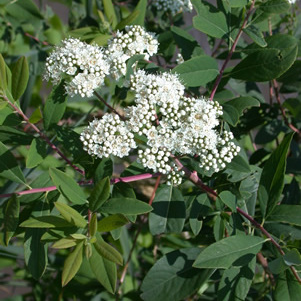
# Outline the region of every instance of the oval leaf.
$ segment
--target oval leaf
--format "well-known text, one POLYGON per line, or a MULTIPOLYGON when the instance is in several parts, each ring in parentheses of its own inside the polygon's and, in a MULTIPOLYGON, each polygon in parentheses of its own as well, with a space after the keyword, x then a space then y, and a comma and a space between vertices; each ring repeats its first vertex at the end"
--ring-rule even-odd
POLYGON ((18 100, 23 94, 27 86, 27 84, 29 77, 29 70, 27 61, 26 57, 20 57, 17 62, 13 65, 12 70, 12 95, 15 100, 18 100))
POLYGON ((119 228, 128 223, 129 223, 129 221, 124 215, 120 214, 114 214, 100 220, 98 223, 98 228, 97 228, 99 232, 109 232, 115 229, 119 228))
POLYGON ((89 206, 90 210, 95 211, 97 211, 102 205, 108 199, 110 195, 110 182, 109 177, 106 177, 98 182, 95 186, 88 200, 89 202, 89 206))

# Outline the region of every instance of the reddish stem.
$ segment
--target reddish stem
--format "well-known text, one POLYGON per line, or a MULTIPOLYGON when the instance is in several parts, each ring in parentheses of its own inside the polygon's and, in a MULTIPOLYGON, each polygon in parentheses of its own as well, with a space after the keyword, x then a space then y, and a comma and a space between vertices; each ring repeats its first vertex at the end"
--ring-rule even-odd
POLYGON ((152 203, 155 197, 156 192, 160 183, 161 177, 161 175, 159 175, 156 181, 155 186, 150 199, 149 201, 149 205, 152 205, 152 203))
POLYGON ((215 94, 221 80, 226 67, 230 60, 236 48, 239 38, 240 38, 244 28, 245 28, 248 20, 251 14, 255 4, 255 0, 253 0, 249 10, 248 11, 245 19, 236 37, 228 55, 222 66, 218 76, 214 84, 213 89, 210 96, 210 100, 213 100, 215 94))

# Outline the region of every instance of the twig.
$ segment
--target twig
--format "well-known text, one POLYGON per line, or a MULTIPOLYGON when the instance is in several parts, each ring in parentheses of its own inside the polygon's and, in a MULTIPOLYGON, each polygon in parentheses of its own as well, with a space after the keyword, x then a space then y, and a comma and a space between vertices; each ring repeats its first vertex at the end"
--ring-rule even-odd
POLYGON ((301 136, 301 131, 295 127, 295 126, 290 123, 287 117, 284 109, 281 103, 281 101, 279 91, 279 87, 277 81, 274 79, 272 82, 272 83, 274 90, 277 102, 280 108, 281 113, 283 117, 283 119, 286 125, 300 136, 301 136))
POLYGON ((20 109, 7 98, 6 95, 2 95, 3 99, 5 99, 8 103, 23 119, 44 141, 64 160, 75 170, 84 176, 85 174, 85 172, 72 163, 50 140, 43 132, 41 132, 39 128, 29 121, 29 118, 23 113, 21 109, 20 109))
POLYGON ((95 91, 94 90, 94 95, 106 106, 113 112, 120 117, 120 119, 124 121, 126 120, 124 116, 123 116, 119 113, 111 106, 100 96, 102 95, 100 95, 95 91))
POLYGON ((224 71, 232 56, 236 48, 239 38, 240 38, 244 28, 245 28, 248 20, 253 10, 255 3, 256 0, 253 0, 249 10, 248 11, 245 19, 236 37, 228 55, 222 66, 218 76, 214 84, 212 91, 210 95, 210 100, 213 100, 215 94, 219 84, 222 78, 224 71))

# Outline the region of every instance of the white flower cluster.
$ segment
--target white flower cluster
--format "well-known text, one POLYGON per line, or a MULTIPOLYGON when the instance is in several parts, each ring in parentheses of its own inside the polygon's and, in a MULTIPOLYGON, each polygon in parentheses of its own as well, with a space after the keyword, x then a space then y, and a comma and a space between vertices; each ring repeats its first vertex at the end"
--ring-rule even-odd
POLYGON ((148 60, 153 54, 157 53, 158 47, 158 42, 155 38, 154 34, 146 32, 141 26, 133 25, 135 26, 126 26, 125 29, 126 33, 117 32, 115 37, 108 42, 108 47, 105 53, 107 55, 111 65, 111 69, 110 71, 112 76, 117 79, 121 76, 126 74, 126 61, 131 57, 138 54, 144 54, 145 59, 148 60))
POLYGON ((61 80, 65 80, 65 87, 66 91, 70 96, 79 95, 83 97, 91 97, 96 89, 104 84, 104 80, 107 75, 118 78, 126 73, 126 61, 135 54, 143 54, 147 60, 152 55, 157 52, 158 46, 158 42, 153 33, 148 33, 140 26, 134 25, 125 27, 125 33, 121 32, 117 32, 115 37, 109 40, 107 49, 105 49, 96 45, 92 45, 82 42, 78 39, 72 38, 67 39, 62 42, 63 46, 57 46, 46 60, 46 72, 45 76, 46 80, 51 80, 54 84, 58 84, 61 80))
POLYGON ((96 156, 100 158, 104 157, 108 157, 112 154, 113 155, 121 158, 129 155, 130 150, 137 147, 136 143, 134 139, 134 134, 129 131, 124 121, 121 120, 118 115, 106 114, 99 120, 96 119, 90 123, 88 127, 82 132, 80 138, 84 145, 84 149, 91 155, 96 156))
POLYGON ((171 12, 172 15, 176 15, 176 14, 184 11, 184 12, 188 11, 186 12, 192 11, 193 7, 191 1, 189 0, 154 0, 153 4, 157 9, 158 11, 162 11, 167 12, 167 11, 171 12))

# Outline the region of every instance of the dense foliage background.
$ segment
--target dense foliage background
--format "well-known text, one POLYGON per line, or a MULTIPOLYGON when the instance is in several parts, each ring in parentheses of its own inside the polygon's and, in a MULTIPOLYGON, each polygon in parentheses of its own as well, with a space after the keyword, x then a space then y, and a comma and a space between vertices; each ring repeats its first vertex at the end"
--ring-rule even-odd
MULTIPOLYGON (((301 167, 300 133, 301 119, 301 17, 298 2, 283 0, 240 0, 210 1, 192 0, 193 11, 179 10, 174 1, 165 1, 166 8, 158 6, 158 1, 69 0, 65 1, 0 0, 0 91, 0 219, 1 223, 0 244, 0 294, 8 300, 174 300, 299 300, 301 293, 300 265, 301 213, 300 177, 301 167), (126 83, 137 68, 152 74, 166 72, 177 73, 185 88, 185 96, 217 101, 223 108, 219 129, 231 130, 241 151, 222 171, 209 173, 201 167, 197 156, 175 155, 172 159, 182 174, 183 182, 179 186, 167 185, 166 176, 148 169, 136 161, 138 152, 133 151, 125 158, 94 158, 84 151, 80 135, 90 122, 106 113, 118 112, 121 117, 134 100, 134 95, 126 83), (126 61, 126 75, 116 80, 109 76, 92 97, 69 96, 64 89, 64 80, 54 87, 44 79, 46 58, 64 39, 72 37, 92 45, 106 47, 118 30, 122 33, 127 25, 138 25, 155 34, 159 44, 158 53, 147 59, 142 55, 135 55, 126 61), (63 22, 60 15, 66 12, 68 16, 63 22), (51 7, 59 7, 55 13, 51 7)), ((135 136, 137 143, 146 143, 141 136, 135 136)))

